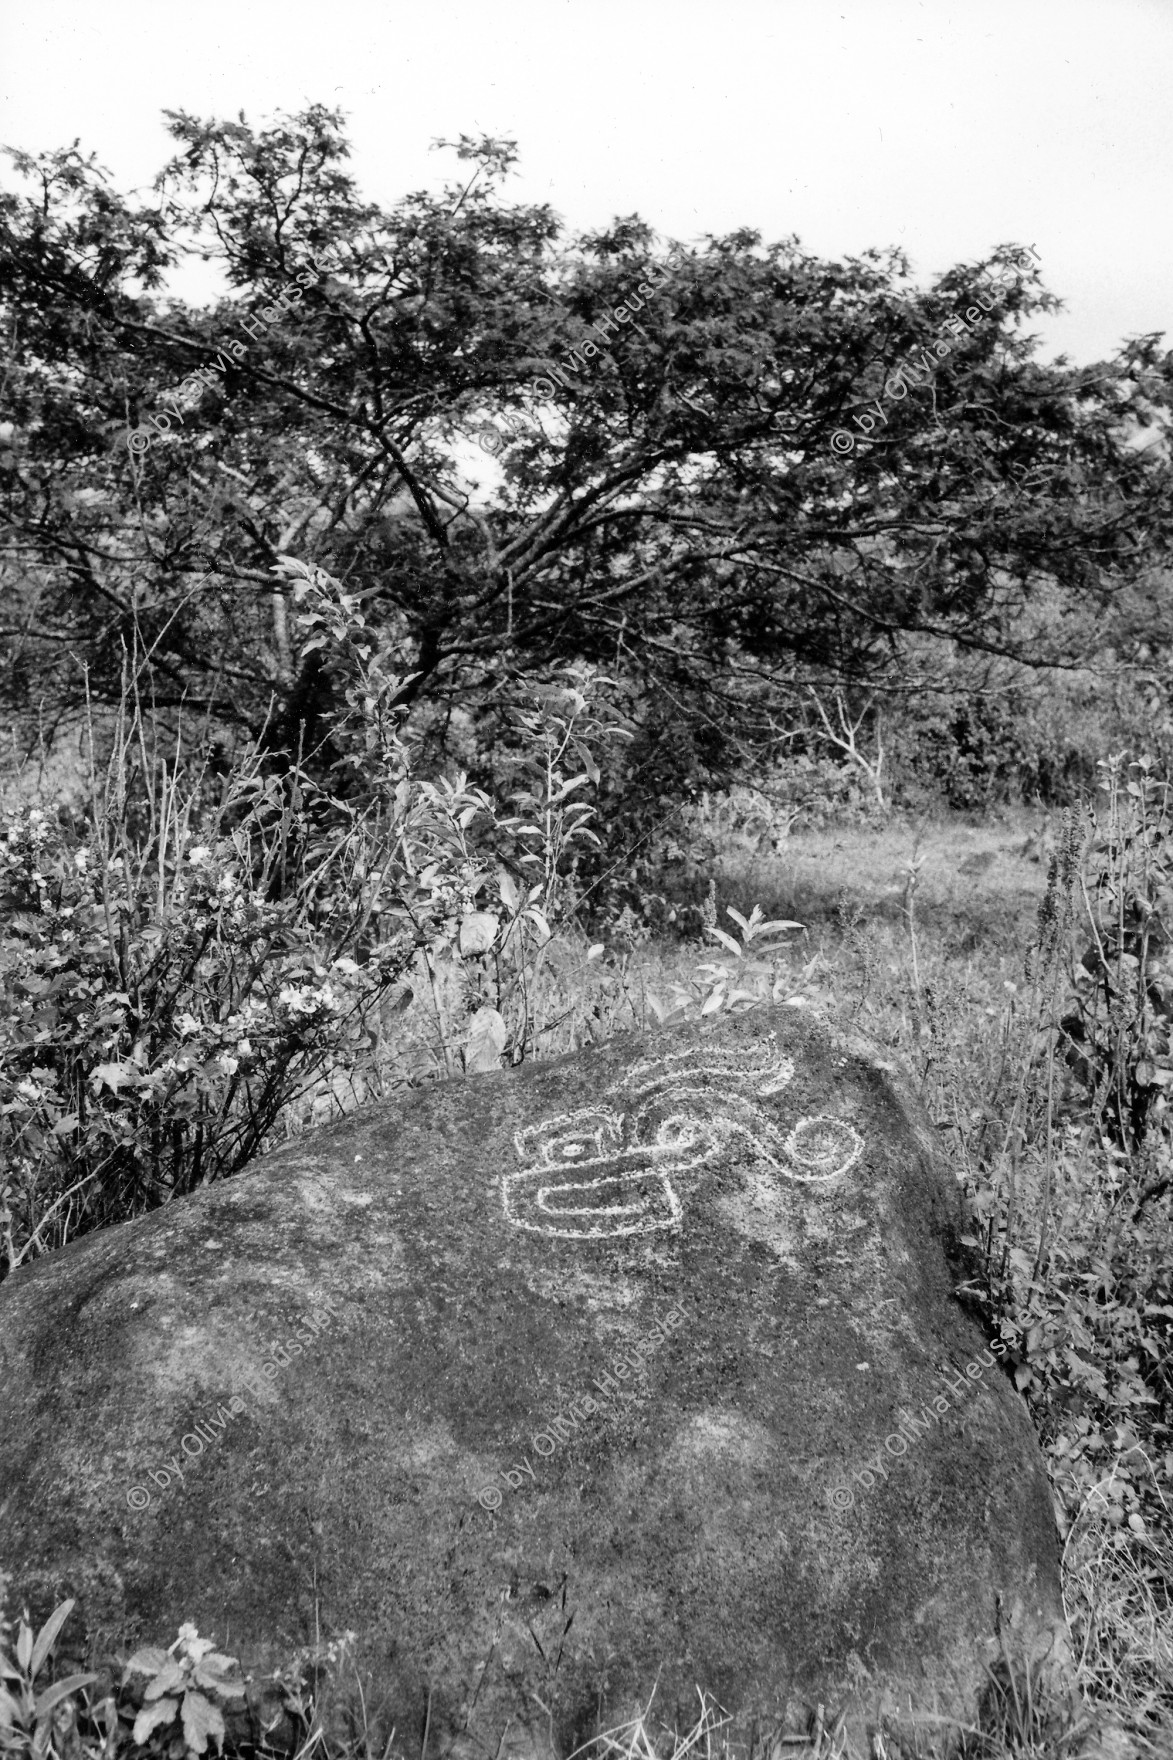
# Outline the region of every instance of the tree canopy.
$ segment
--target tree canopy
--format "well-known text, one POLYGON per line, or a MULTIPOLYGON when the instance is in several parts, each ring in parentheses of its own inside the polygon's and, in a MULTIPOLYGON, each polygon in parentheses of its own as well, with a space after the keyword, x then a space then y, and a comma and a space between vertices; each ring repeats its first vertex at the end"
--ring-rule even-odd
POLYGON ((1147 335, 1095 367, 1040 363, 1030 320, 1057 308, 1026 248, 1007 243, 983 263, 956 266, 922 289, 898 249, 830 263, 747 229, 665 253, 638 215, 572 238, 551 208, 505 201, 515 143, 460 136, 457 179, 439 194, 412 192, 388 212, 359 198, 340 114, 316 105, 265 130, 167 112, 177 150, 146 201, 121 196, 80 147, 14 161, 23 189, 0 195, 0 297, 8 349, 0 459, 3 592, 1 687, 12 710, 59 718, 90 696, 113 701, 131 664, 141 693, 163 712, 185 706, 280 749, 311 746, 327 731, 335 685, 317 650, 303 653, 282 554, 323 566, 356 593, 402 683, 400 707, 424 726, 489 705, 501 681, 585 661, 623 678, 639 701, 727 738, 768 739, 805 686, 930 688, 942 657, 968 651, 1036 666, 1075 667, 1106 651, 1125 662, 1159 643, 1173 504, 1166 448, 1137 445, 1143 430, 1168 421, 1173 360, 1147 335), (165 293, 167 273, 189 258, 215 264, 226 292, 200 308, 165 293))

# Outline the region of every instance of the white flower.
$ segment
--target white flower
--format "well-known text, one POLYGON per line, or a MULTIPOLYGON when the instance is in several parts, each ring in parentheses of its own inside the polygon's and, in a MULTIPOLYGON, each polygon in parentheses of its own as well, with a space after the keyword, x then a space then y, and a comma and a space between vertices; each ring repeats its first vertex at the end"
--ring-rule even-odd
POLYGON ((294 1013, 311 1013, 315 1005, 312 991, 307 987, 299 988, 292 986, 285 986, 280 990, 278 1000, 294 1013))
POLYGON ((177 1016, 176 1025, 179 1032, 182 1036, 190 1036, 200 1032, 201 1028, 200 1022, 187 1011, 177 1016))
POLYGON ((211 850, 208 846, 197 845, 188 852, 188 859, 190 864, 199 864, 209 859, 211 855, 211 850))
POLYGON ((318 991, 308 984, 300 987, 286 986, 279 992, 279 1001, 295 1014, 312 1014, 323 1008, 334 1011, 341 1005, 329 985, 323 985, 318 991))
POLYGON ((225 1074, 230 1076, 236 1073, 239 1065, 239 1059, 230 1055, 222 1053, 218 1058, 218 1062, 221 1069, 225 1074))
POLYGON ((89 850, 82 848, 76 851, 74 858, 74 864, 79 873, 85 874, 88 870, 89 856, 89 850))
POLYGON ((37 1085, 30 1079, 26 1078, 17 1083, 17 1092, 29 1099, 36 1101, 40 1099, 40 1091, 37 1085))

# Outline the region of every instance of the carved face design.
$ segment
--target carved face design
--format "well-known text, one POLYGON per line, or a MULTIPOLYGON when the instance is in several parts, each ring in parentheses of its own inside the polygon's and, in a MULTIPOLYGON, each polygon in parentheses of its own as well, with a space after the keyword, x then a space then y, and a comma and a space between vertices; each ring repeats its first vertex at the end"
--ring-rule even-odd
POLYGON ((578 1165, 592 1163, 622 1144, 622 1115, 610 1108, 585 1109, 558 1119, 549 1119, 518 1132, 515 1141, 519 1157, 546 1167, 568 1168, 578 1165))
POLYGON ((864 1147, 863 1140, 850 1124, 836 1118, 820 1115, 800 1120, 785 1140, 784 1149, 796 1169, 795 1177, 809 1181, 836 1178, 857 1161, 864 1147))
POLYGON ((603 1106, 548 1119, 517 1132, 514 1143, 523 1168, 502 1178, 505 1217, 516 1228, 557 1237, 582 1239, 650 1232, 680 1226, 683 1211, 674 1185, 718 1157, 733 1138, 783 1179, 816 1186, 838 1179, 861 1157, 864 1141, 848 1122, 827 1115, 799 1118, 784 1137, 775 1110, 760 1103, 782 1092, 794 1077, 794 1064, 776 1050, 772 1035, 741 1048, 694 1046, 634 1065, 606 1093, 633 1103, 627 1112, 603 1106))

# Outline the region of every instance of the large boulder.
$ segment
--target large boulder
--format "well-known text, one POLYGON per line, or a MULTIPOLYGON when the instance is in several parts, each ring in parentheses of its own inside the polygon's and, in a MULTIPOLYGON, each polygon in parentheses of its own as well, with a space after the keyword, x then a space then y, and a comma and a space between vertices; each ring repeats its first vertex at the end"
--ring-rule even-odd
POLYGON ((561 1061, 420 1090, 289 1143, 240 1176, 42 1259, 0 1285, 0 1567, 40 1612, 71 1594, 93 1646, 168 1642, 185 1619, 260 1671, 314 1639, 350 1631, 377 1730, 457 1759, 563 1752, 653 1702, 652 1721, 692 1723, 700 1687, 735 1718, 733 1734, 794 1731, 821 1706, 865 1753, 882 1717, 974 1718, 987 1668, 1006 1656, 1066 1670, 1057 1540, 1047 1482, 1027 1414, 980 1328, 959 1303, 961 1204, 919 1108, 873 1052, 784 1007, 627 1038, 561 1061))

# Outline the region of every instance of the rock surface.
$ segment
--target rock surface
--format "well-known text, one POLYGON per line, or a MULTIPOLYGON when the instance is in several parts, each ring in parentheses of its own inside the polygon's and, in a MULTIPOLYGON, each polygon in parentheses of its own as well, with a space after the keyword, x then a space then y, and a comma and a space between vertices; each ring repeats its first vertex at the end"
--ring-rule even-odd
POLYGON ((919 1110, 875 1054, 784 1007, 614 1041, 566 1060, 420 1090, 285 1145, 241 1176, 34 1263, 0 1285, 0 1568, 40 1615, 68 1593, 94 1645, 168 1643, 185 1619, 258 1670, 348 1629, 380 1740, 395 1726, 397 1752, 461 1757, 567 1752, 654 1700, 651 1722, 691 1726, 700 1687, 734 1717, 733 1737, 797 1729, 819 1703, 860 1748, 884 1715, 973 1718, 983 1674, 1003 1648, 1066 1668, 1056 1532, 1042 1463, 1025 1410, 976 1324, 958 1305, 960 1199, 919 1110))

